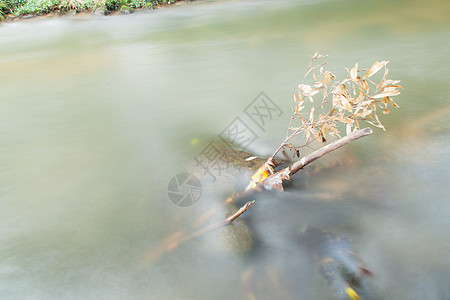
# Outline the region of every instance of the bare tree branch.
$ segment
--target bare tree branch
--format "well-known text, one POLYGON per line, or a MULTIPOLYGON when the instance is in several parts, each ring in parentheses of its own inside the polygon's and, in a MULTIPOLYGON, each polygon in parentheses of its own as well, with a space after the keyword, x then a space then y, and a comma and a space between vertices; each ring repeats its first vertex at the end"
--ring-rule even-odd
POLYGON ((194 239, 202 235, 210 232, 230 224, 234 221, 252 206, 256 202, 253 200, 246 203, 241 207, 233 214, 221 221, 210 225, 192 233, 185 236, 183 236, 184 232, 177 232, 169 236, 160 246, 153 249, 145 255, 144 260, 146 263, 155 262, 161 257, 170 252, 178 248, 182 244, 186 242, 194 239))
MULTIPOLYGON (((250 196, 256 193, 264 191, 266 187, 271 187, 282 191, 283 189, 282 182, 289 179, 293 175, 300 170, 317 159, 331 152, 356 140, 371 134, 373 133, 372 128, 366 128, 362 129, 356 130, 348 135, 333 142, 315 151, 290 165, 286 168, 270 176, 263 181, 257 184, 252 188, 244 191, 233 196, 233 202, 241 200, 250 196)), ((228 225, 234 221, 250 208, 255 203, 255 199, 247 202, 233 214, 221 221, 210 225, 185 236, 182 236, 183 232, 170 236, 162 245, 146 255, 146 261, 148 262, 155 261, 165 254, 172 251, 177 248, 182 244, 186 242, 194 239, 202 235, 228 225)))
POLYGON ((184 242, 190 240, 191 240, 199 236, 209 232, 225 226, 230 224, 236 219, 240 216, 252 206, 255 202, 254 199, 253 201, 249 201, 246 203, 233 214, 222 221, 210 225, 191 234, 183 238, 179 243, 184 242))
POLYGON ((315 151, 292 164, 280 171, 273 174, 267 178, 260 184, 266 187, 269 186, 281 191, 283 190, 282 183, 285 180, 289 180, 291 176, 307 165, 313 162, 319 158, 360 138, 364 137, 373 133, 372 129, 368 127, 363 129, 359 129, 354 131, 348 135, 337 140, 315 151))

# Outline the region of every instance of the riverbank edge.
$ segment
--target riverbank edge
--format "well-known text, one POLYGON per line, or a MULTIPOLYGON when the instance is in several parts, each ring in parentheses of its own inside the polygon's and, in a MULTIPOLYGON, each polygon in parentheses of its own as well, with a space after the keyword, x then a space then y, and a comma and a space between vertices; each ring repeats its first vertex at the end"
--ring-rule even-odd
POLYGON ((160 2, 156 4, 150 0, 148 3, 140 7, 132 7, 124 4, 116 9, 108 9, 106 5, 95 7, 86 7, 83 9, 62 9, 58 6, 55 6, 51 11, 43 13, 38 13, 18 15, 14 15, 14 13, 10 13, 2 16, 0 13, 0 23, 7 22, 23 21, 40 17, 44 18, 48 18, 68 16, 77 16, 90 15, 105 16, 122 15, 155 10, 163 8, 184 5, 193 2, 197 2, 202 0, 176 0, 173 2, 160 2))

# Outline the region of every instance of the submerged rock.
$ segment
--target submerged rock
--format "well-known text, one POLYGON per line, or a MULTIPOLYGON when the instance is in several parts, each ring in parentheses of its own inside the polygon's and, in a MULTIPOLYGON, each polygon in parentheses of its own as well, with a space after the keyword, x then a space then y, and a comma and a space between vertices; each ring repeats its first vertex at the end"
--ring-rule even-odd
POLYGON ((367 276, 372 274, 369 270, 362 266, 361 260, 353 250, 350 239, 343 237, 311 227, 307 227, 300 235, 300 239, 302 243, 309 251, 316 262, 318 271, 335 297, 340 300, 357 299, 370 299, 366 283, 367 276))

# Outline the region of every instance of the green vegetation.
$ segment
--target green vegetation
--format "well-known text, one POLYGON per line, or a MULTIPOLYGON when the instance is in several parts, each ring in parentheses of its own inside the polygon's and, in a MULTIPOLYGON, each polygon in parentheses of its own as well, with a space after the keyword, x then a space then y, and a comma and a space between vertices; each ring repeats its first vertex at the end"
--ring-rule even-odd
POLYGON ((30 15, 41 15, 51 13, 61 13, 63 14, 70 11, 83 12, 93 12, 99 9, 104 11, 105 13, 125 10, 131 12, 139 8, 151 9, 156 6, 172 4, 182 0, 0 0, 0 20, 7 18, 14 19, 12 18, 30 15))

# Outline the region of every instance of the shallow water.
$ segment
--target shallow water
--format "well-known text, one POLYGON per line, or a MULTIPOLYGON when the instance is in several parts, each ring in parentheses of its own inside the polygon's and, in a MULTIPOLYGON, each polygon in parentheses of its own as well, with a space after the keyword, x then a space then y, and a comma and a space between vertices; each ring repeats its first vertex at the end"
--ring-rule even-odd
POLYGON ((385 1, 369 2, 343 1, 209 1, 127 16, 42 19, 0 24, 0 289, 0 296, 6 299, 200 299, 243 298, 330 299, 316 266, 298 235, 307 225, 351 239, 353 247, 374 275, 367 279, 371 299, 450 299, 450 207, 447 187, 450 163, 449 123, 450 119, 449 76, 450 5, 445 1, 385 1), (329 55, 330 69, 339 76, 356 62, 367 67, 376 60, 389 60, 391 78, 402 79, 404 90, 397 100, 401 107, 382 118, 388 132, 378 131, 321 161, 317 165, 338 160, 351 161, 343 167, 297 176, 294 188, 284 194, 266 194, 244 215, 254 238, 253 250, 248 255, 237 255, 215 246, 219 232, 188 242, 166 255, 155 255, 155 251, 173 232, 193 230, 197 217, 206 213, 227 195, 220 183, 205 186, 201 199, 189 208, 176 207, 167 197, 167 186, 172 176, 184 171, 187 165, 238 116, 247 122, 244 110, 262 90, 278 105, 283 113, 263 128, 253 128, 258 137, 248 148, 259 155, 267 155, 276 148, 288 122, 293 89, 302 79, 310 54, 318 50, 329 55))

